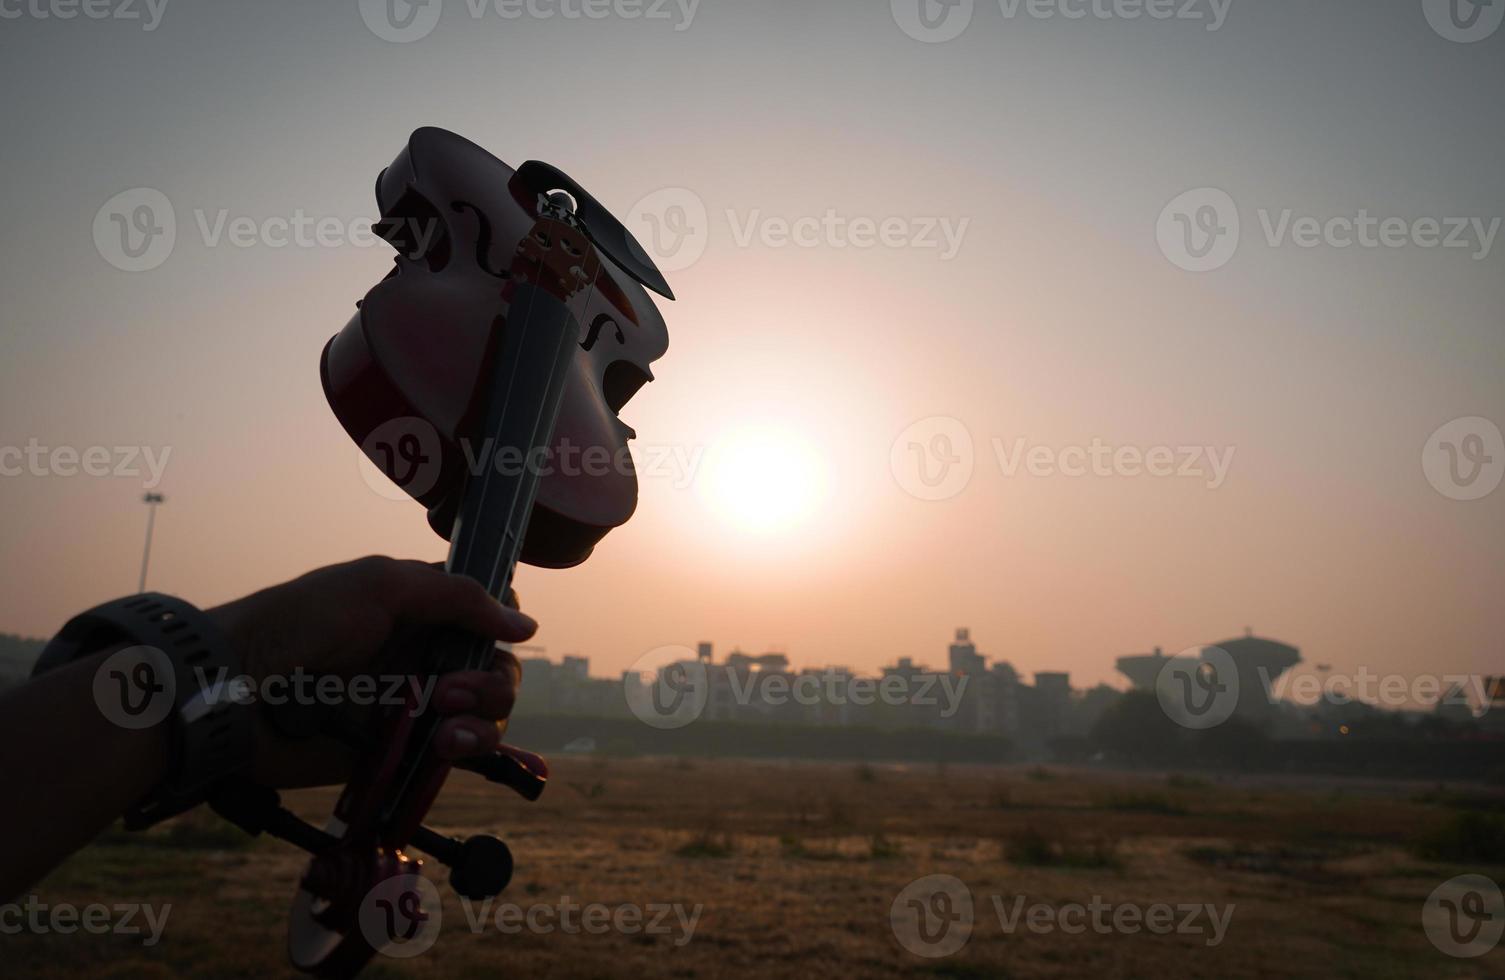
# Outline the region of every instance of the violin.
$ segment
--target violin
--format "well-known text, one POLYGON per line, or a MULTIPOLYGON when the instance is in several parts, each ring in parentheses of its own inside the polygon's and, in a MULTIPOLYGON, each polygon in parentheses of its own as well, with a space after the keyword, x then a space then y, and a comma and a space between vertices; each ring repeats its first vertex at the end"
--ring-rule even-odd
MULTIPOLYGON (((380 470, 427 510, 429 525, 450 543, 447 571, 472 577, 499 599, 507 596, 518 561, 556 569, 581 563, 609 530, 624 523, 636 509, 637 485, 626 443, 634 434, 618 413, 652 375, 650 364, 667 350, 667 328, 647 290, 674 298, 662 275, 626 228, 570 177, 549 164, 531 160, 515 169, 451 131, 419 128, 375 183, 380 219, 373 228, 397 252, 391 272, 367 293, 349 322, 326 344, 320 364, 324 391, 338 421, 380 470)), ((500 894, 512 875, 512 855, 502 840, 482 835, 458 842, 421 826, 452 769, 431 748, 439 719, 413 694, 356 731, 335 732, 360 749, 355 771, 323 830, 283 809, 276 792, 247 784, 226 788, 210 801, 214 809, 252 833, 268 832, 312 852, 293 904, 287 948, 296 969, 323 976, 352 977, 386 944, 410 940, 428 919, 422 899, 436 900, 415 850, 450 866, 450 885, 463 897, 477 901, 500 894)), ((428 630, 416 638, 410 652, 426 676, 493 667, 495 643, 453 628, 428 630)), ((534 754, 506 746, 493 756, 457 765, 536 800, 547 783, 547 765, 534 754)))

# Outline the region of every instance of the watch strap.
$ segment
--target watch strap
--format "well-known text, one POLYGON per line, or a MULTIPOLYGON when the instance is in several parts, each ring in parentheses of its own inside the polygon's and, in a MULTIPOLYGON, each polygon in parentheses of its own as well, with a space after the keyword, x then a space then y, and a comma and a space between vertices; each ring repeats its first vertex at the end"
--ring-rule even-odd
POLYGON ((249 766, 254 736, 254 714, 249 705, 237 702, 232 681, 240 672, 240 664, 223 632, 205 613, 181 599, 158 593, 141 593, 100 605, 71 619, 44 650, 33 671, 34 676, 120 643, 149 647, 161 653, 172 666, 173 708, 169 718, 172 732, 168 774, 162 785, 124 817, 127 829, 142 829, 190 809, 204 801, 218 783, 249 766))

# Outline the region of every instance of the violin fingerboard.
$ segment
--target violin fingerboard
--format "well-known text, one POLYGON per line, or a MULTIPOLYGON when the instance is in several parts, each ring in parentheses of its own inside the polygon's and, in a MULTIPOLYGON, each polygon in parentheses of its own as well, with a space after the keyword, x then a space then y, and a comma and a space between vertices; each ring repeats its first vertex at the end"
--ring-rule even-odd
POLYGON ((484 464, 467 479, 461 505, 452 531, 448 571, 474 578, 499 600, 510 587, 540 481, 540 460, 547 459, 579 328, 575 318, 565 303, 538 285, 518 284, 508 318, 489 356, 486 398, 471 455, 484 464))

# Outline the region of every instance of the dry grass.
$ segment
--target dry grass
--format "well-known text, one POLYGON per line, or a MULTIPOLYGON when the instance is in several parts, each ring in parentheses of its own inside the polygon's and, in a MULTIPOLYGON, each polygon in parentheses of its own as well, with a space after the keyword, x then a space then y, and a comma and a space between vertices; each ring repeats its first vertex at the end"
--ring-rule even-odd
MULTIPOLYGON (((677 903, 704 906, 689 943, 671 935, 470 932, 464 910, 443 885, 445 934, 437 947, 411 961, 379 960, 368 973, 378 977, 956 977, 1468 977, 1505 975, 1505 946, 1473 962, 1451 959, 1432 948, 1421 927, 1421 905, 1437 883, 1470 870, 1505 881, 1505 868, 1448 858, 1436 848, 1465 813, 1491 812, 1499 797, 1480 788, 1118 775, 1055 769, 872 766, 571 758, 557 760, 554 787, 532 806, 457 774, 431 823, 456 835, 489 830, 507 839, 518 859, 517 877, 503 899, 520 905, 677 903), (1207 903, 1236 905, 1226 940, 1214 949, 1192 935, 1004 933, 990 901, 1023 895, 1028 902, 1207 903), (946 959, 926 961, 902 949, 888 924, 897 891, 916 878, 939 872, 965 880, 977 903, 978 923, 967 947, 946 959)), ((75 858, 37 890, 44 902, 173 903, 166 934, 153 950, 124 937, 25 934, 0 938, 6 977, 255 977, 283 975, 282 918, 303 858, 275 842, 241 843, 201 817, 141 837, 113 833, 75 858)), ((309 793, 294 800, 309 816, 327 812, 331 793, 309 793)))

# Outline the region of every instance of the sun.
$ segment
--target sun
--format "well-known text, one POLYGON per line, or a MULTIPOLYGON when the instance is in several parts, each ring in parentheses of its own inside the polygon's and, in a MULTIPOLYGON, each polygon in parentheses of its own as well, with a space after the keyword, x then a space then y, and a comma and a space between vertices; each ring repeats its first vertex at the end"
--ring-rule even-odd
POLYGON ((808 521, 819 509, 827 493, 827 475, 824 460, 809 441, 793 429, 749 428, 727 432, 717 439, 706 454, 704 478, 698 482, 702 499, 722 520, 743 531, 762 534, 792 529, 808 521))

